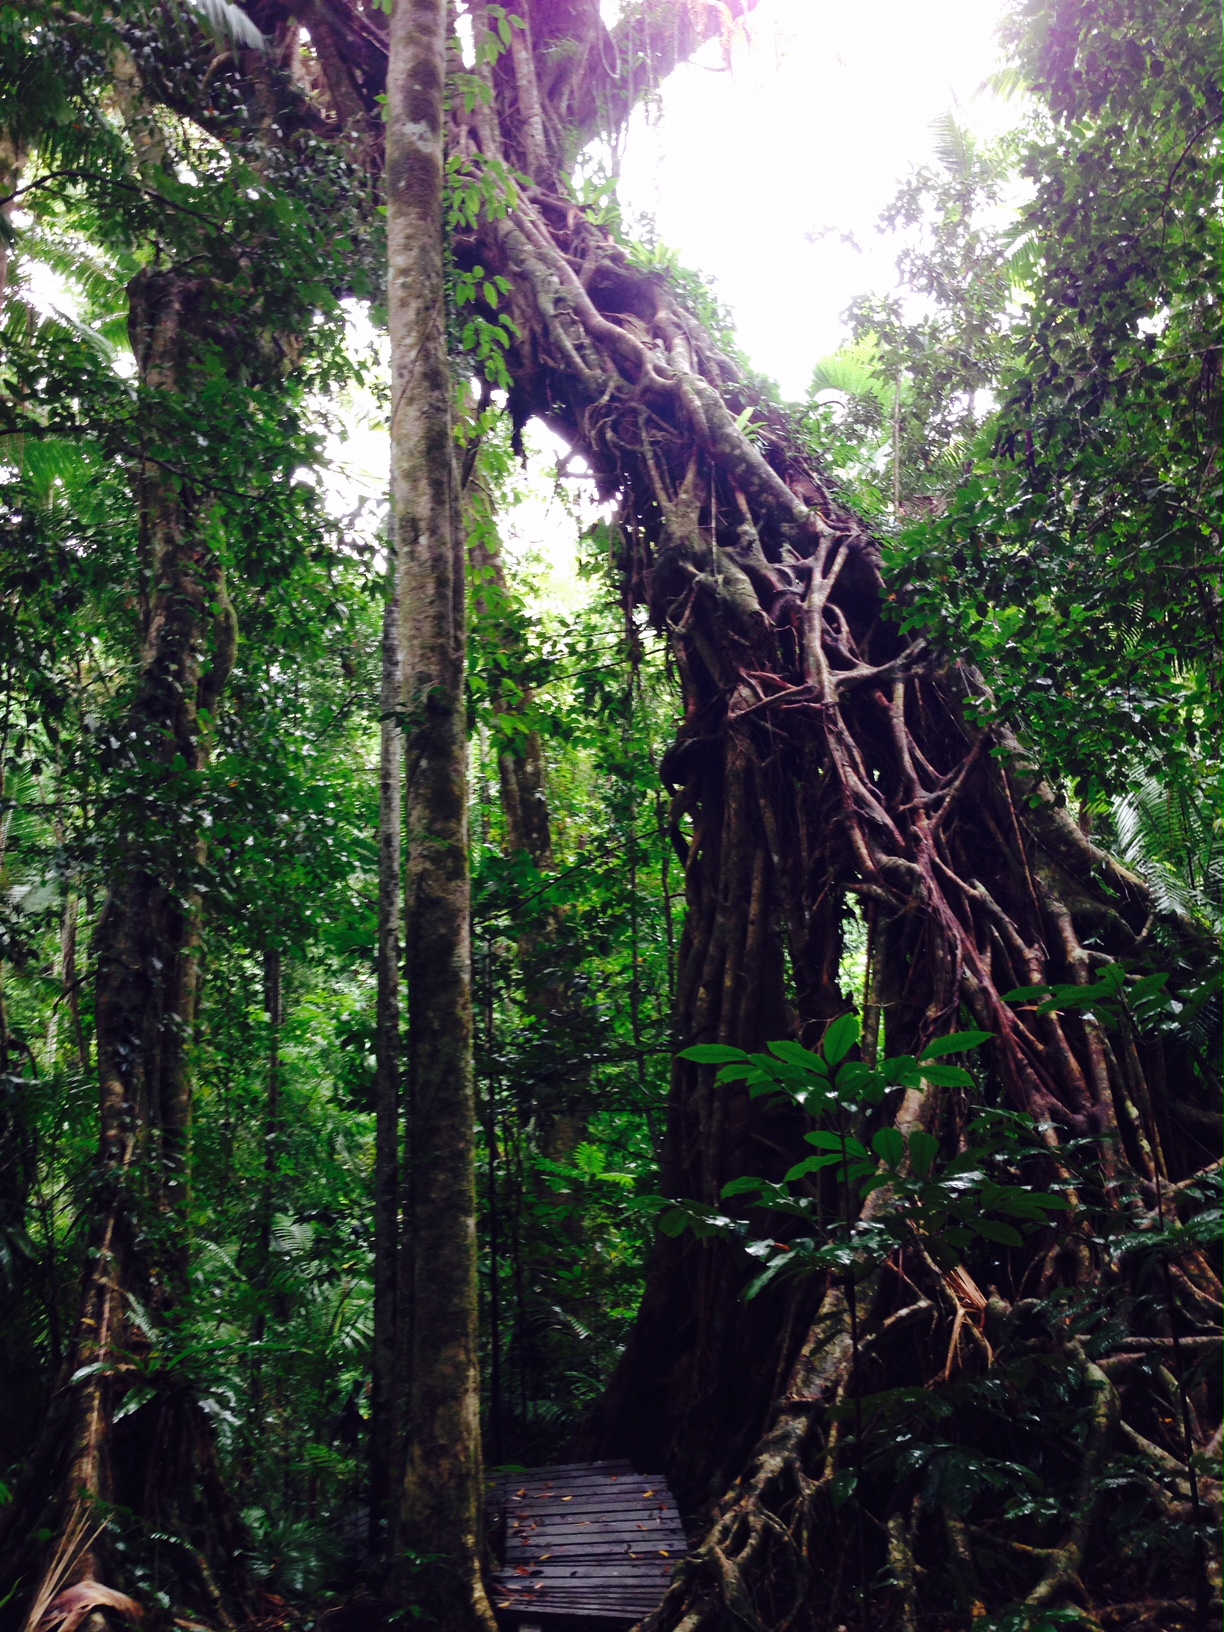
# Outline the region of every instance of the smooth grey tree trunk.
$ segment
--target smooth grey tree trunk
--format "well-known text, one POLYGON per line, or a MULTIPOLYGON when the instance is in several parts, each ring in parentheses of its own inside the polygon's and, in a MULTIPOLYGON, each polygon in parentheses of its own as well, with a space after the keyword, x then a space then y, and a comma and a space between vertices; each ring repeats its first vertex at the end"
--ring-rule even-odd
POLYGON ((403 1345, 396 1333, 407 1312, 399 1310, 401 1127, 400 1060, 400 972, 402 901, 402 742, 400 717, 403 677, 398 562, 393 548, 388 563, 389 590, 384 619, 380 775, 380 854, 377 1023, 377 1072, 375 1088, 376 1144, 374 1231, 374 1317, 370 1459, 370 1542, 374 1556, 384 1556, 393 1544, 392 1497, 398 1474, 403 1418, 399 1388, 403 1345))
POLYGON ((465 696, 465 574, 452 429, 451 379, 446 346, 443 231, 444 150, 443 125, 448 18, 446 0, 397 0, 391 19, 387 100, 388 312, 392 359, 392 495, 402 600, 407 835, 406 946, 409 1093, 413 1106, 411 1216, 413 1263, 410 1384, 398 1544, 391 1589, 440 1628, 493 1628, 493 1617, 480 1575, 478 1540, 482 1489, 477 1352, 476 1244, 465 696))

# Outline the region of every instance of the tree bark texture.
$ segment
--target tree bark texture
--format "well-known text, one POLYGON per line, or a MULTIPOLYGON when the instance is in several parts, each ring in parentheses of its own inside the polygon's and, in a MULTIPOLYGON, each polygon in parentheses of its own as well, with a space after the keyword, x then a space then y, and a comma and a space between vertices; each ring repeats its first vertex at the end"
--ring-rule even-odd
POLYGON ((439 1626, 466 1629, 493 1624, 480 1573, 478 1542, 483 1497, 479 1422, 469 882, 465 691, 465 569, 452 422, 452 382, 446 340, 443 225, 444 117, 448 14, 444 0, 398 0, 391 16, 387 89, 388 310, 392 358, 392 500, 401 592, 406 775, 408 1054, 412 1108, 412 1244, 414 1267, 410 1384, 395 1590, 419 1603, 439 1626))
POLYGON ((199 982, 199 876, 205 844, 194 802, 208 755, 210 714, 232 667, 237 633, 220 563, 206 541, 207 498, 154 453, 158 407, 187 389, 208 306, 206 282, 178 271, 149 269, 129 285, 130 330, 151 446, 136 475, 143 550, 143 625, 139 672, 124 739, 134 786, 95 939, 100 1141, 95 1193, 97 1218, 76 1331, 47 1423, 0 1540, 13 1574, 23 1576, 31 1632, 65 1591, 94 1595, 101 1612, 130 1613, 131 1601, 113 1593, 114 1565, 108 1550, 108 1510, 117 1503, 147 1523, 188 1537, 184 1591, 210 1613, 225 1615, 213 1564, 232 1580, 239 1541, 229 1522, 208 1420, 182 1388, 159 1390, 144 1408, 116 1425, 115 1412, 153 1350, 156 1323, 174 1304, 183 1284, 186 1233, 181 1223, 191 1102, 188 1048, 199 982), (55 1539, 46 1547, 33 1534, 44 1525, 55 1539))
POLYGON ((400 1372, 405 1344, 397 1340, 401 1239, 401 1034, 400 968, 403 905, 402 828, 403 818, 401 605, 397 552, 392 548, 388 564, 389 589, 384 616, 380 748, 379 917, 375 1108, 376 1146, 374 1233, 374 1304, 370 1444, 370 1540, 373 1553, 382 1556, 393 1542, 390 1529, 400 1469, 399 1452, 402 1437, 400 1372))

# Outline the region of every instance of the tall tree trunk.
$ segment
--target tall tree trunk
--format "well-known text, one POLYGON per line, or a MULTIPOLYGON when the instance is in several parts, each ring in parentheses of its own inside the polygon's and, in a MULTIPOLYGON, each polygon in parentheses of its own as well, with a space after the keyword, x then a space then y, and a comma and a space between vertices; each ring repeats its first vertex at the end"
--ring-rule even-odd
MULTIPOLYGON (((107 1593, 114 1576, 108 1515, 115 1504, 187 1538, 211 1537, 217 1552, 188 1554, 184 1591, 210 1613, 225 1615, 212 1563, 232 1579, 240 1546, 223 1499, 211 1432, 202 1411, 180 1390, 166 1390, 118 1426, 115 1412, 153 1350, 154 1323, 170 1311, 184 1286, 184 1232, 178 1219, 184 1196, 191 1091, 187 1056, 198 987, 199 879, 205 846, 194 800, 209 748, 201 710, 212 712, 233 664, 237 634, 220 563, 205 539, 207 498, 153 455, 138 470, 138 493, 147 588, 139 675, 125 733, 135 783, 95 940, 100 1127, 95 1226, 77 1326, 60 1389, 22 1486, 4 1516, 5 1565, 22 1578, 31 1629, 68 1587, 123 1615, 131 1602, 107 1593), (45 1546, 37 1537, 43 1526, 54 1538, 45 1546)), ((153 446, 156 406, 184 389, 191 367, 205 285, 183 272, 145 269, 129 285, 131 338, 153 446)))
POLYGON ((452 424, 452 383, 446 341, 443 226, 444 150, 443 119, 448 27, 446 0, 397 0, 391 19, 387 95, 388 307, 392 360, 392 498, 402 597, 406 781, 405 806, 408 840, 406 959, 409 1004, 408 1067, 411 1076, 414 1274, 410 1388, 399 1544, 423 1561, 414 1575, 403 1558, 396 1563, 394 1588, 417 1602, 440 1627, 469 1630, 493 1625, 478 1559, 482 1488, 478 1382, 472 1026, 465 693, 465 571, 452 424))
POLYGON ((374 1320, 370 1436, 370 1539, 372 1553, 381 1557, 392 1545, 393 1498, 400 1472, 399 1451, 402 1433, 399 1363, 411 1335, 407 1329, 397 1338, 401 1317, 397 1309, 400 1272, 401 1227, 400 980, 402 900, 402 691, 401 612, 397 552, 391 549, 388 564, 389 591, 384 614, 380 754, 379 913, 376 1082, 375 1089, 376 1147, 374 1228, 374 1320))

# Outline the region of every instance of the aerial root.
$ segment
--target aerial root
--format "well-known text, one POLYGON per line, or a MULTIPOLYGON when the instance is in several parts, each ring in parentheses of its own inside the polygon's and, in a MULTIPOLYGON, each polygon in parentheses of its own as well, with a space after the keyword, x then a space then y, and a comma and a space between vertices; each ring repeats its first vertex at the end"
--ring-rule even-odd
POLYGON ((1120 1399, 1110 1380, 1086 1354, 1078 1339, 1067 1344, 1067 1349, 1076 1361, 1083 1381, 1092 1395, 1087 1422, 1087 1434, 1082 1454, 1072 1522, 1061 1545, 1052 1551, 1043 1575, 1024 1602, 1025 1609, 1053 1608, 1058 1597, 1072 1595, 1081 1603, 1085 1596, 1079 1576, 1089 1526, 1098 1493, 1098 1482, 1120 1422, 1120 1399))

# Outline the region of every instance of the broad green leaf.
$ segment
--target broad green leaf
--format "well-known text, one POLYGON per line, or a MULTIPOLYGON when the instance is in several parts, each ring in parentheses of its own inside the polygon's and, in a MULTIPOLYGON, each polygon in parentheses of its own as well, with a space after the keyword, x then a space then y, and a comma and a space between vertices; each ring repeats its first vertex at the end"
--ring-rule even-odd
POLYGON ((921 1086, 921 1074, 917 1059, 910 1055, 900 1055, 882 1062, 881 1071, 888 1084, 908 1088, 921 1086))
POLYGON ((975 1081, 968 1071, 960 1067, 936 1064, 928 1066, 924 1064, 921 1067, 923 1078, 933 1086, 958 1087, 972 1087, 975 1081))
POLYGON ((1047 985, 1017 987, 1001 995, 1004 1002, 1023 1002, 1039 1000, 1048 997, 1053 989, 1047 985))
POLYGON ((730 1063, 720 1069, 715 1078, 716 1085, 723 1085, 738 1081, 750 1081, 759 1078, 760 1074, 750 1062, 744 1061, 730 1063))
POLYGON ((1013 1226, 990 1220, 980 1219, 972 1222, 972 1227, 977 1234, 995 1242, 1010 1246, 1022 1246, 1022 1236, 1013 1226))
POLYGON ((861 1027, 858 1016, 854 1014, 847 1014, 839 1017, 830 1024, 822 1041, 821 1049, 825 1059, 829 1065, 836 1065, 844 1059, 859 1041, 861 1027))
POLYGON ((767 1181, 750 1175, 743 1175, 731 1181, 722 1188, 721 1194, 723 1198, 752 1193, 758 1193, 764 1188, 767 1181))
POLYGON ((877 1086, 882 1090, 884 1086, 883 1078, 863 1061, 848 1061, 837 1071, 836 1084, 839 1095, 846 1099, 852 1095, 865 1098, 871 1095, 871 1090, 877 1086))
POLYGON ((817 1129, 809 1132, 804 1136, 806 1141, 820 1149, 824 1149, 854 1157, 866 1157, 868 1153, 866 1147, 852 1136, 844 1135, 828 1130, 817 1129))
POLYGON ((936 1039, 927 1045, 922 1055, 922 1062, 949 1054, 966 1052, 979 1047, 994 1036, 994 1033, 982 1031, 970 1031, 962 1033, 956 1033, 936 1039))
POLYGON ((938 1140, 920 1128, 909 1134, 907 1141, 908 1153, 912 1171, 919 1177, 927 1177, 940 1148, 938 1140))
POLYGON ((816 1073, 822 1077, 827 1076, 827 1067, 824 1060, 795 1041, 781 1040, 767 1044, 770 1052, 787 1064, 808 1072, 816 1073))
POLYGON ((895 1169, 899 1167, 904 1158, 906 1149, 904 1137, 896 1127, 889 1127, 879 1131, 872 1139, 872 1149, 888 1166, 895 1169))
POLYGON ((677 1057, 702 1065, 719 1065, 749 1061, 750 1057, 742 1050, 728 1045, 710 1044, 698 1044, 681 1051, 677 1057))
POLYGON ((839 1164, 841 1160, 840 1154, 829 1154, 807 1158, 792 1167, 784 1177, 784 1183, 793 1183, 810 1174, 839 1164))

